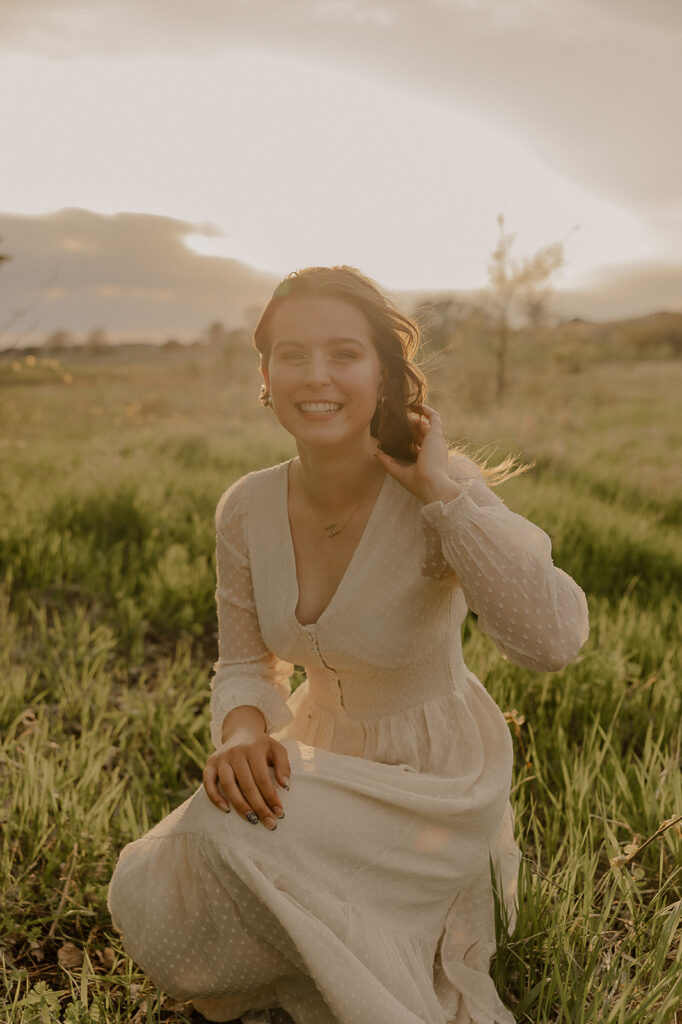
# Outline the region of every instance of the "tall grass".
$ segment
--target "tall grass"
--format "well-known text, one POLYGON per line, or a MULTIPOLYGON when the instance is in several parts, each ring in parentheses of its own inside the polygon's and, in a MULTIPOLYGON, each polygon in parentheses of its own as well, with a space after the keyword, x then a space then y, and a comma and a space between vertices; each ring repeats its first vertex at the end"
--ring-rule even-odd
MULTIPOLYGON (((187 1020, 191 1014, 156 991, 125 956, 105 910, 106 887, 118 851, 196 789, 208 749, 207 686, 216 647, 212 513, 220 492, 246 470, 281 460, 293 450, 255 400, 256 382, 245 369, 229 379, 216 353, 177 353, 73 357, 62 375, 17 383, 2 392, 0 466, 0 723, 0 889, 0 953, 4 988, 0 1017, 16 1023, 187 1020)), ((437 371, 434 394, 452 434, 476 447, 487 442, 536 460, 535 471, 505 485, 501 494, 513 508, 540 523, 553 536, 555 561, 576 577, 589 595, 592 636, 575 664, 557 675, 529 673, 505 662, 469 619, 465 628, 465 656, 508 717, 517 752, 513 796, 522 855, 519 922, 511 938, 502 930, 493 969, 497 986, 521 1023, 672 1024, 682 1003, 680 816, 682 809, 679 658, 680 497, 673 452, 681 437, 674 406, 682 374, 677 363, 595 365, 581 374, 560 374, 540 360, 526 365, 503 410, 480 409, 466 386, 466 366, 437 371)))

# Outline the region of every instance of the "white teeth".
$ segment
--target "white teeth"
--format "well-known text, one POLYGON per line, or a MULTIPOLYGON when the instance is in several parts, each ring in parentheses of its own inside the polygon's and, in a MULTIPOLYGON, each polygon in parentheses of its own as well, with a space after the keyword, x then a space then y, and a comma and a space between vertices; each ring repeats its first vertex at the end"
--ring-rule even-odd
POLYGON ((307 402, 305 403, 299 403, 299 407, 304 413, 321 414, 330 414, 339 410, 342 406, 338 403, 307 402))

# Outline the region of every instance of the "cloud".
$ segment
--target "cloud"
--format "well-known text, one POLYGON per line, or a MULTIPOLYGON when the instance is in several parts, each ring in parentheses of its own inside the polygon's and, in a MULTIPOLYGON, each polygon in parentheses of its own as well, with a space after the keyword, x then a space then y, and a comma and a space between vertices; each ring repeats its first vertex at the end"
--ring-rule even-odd
POLYGON ((513 132, 550 167, 611 202, 669 211, 682 195, 682 134, 674 132, 680 83, 679 57, 682 28, 682 6, 675 0, 624 0, 616 6, 604 0, 476 0, 287 0, 206 0, 194 6, 182 0, 91 0, 87 5, 78 0, 5 0, 0 11, 0 47, 64 59, 101 56, 125 61, 153 54, 193 55, 251 48, 339 67, 426 93, 477 113, 513 132))
POLYGON ((62 328, 79 334, 101 326, 115 336, 197 336, 211 321, 220 320, 230 327, 242 324, 254 306, 261 307, 271 293, 276 280, 236 260, 198 255, 186 247, 183 241, 189 235, 216 234, 211 225, 196 225, 166 217, 129 213, 105 216, 79 209, 68 209, 38 217, 0 214, 0 250, 12 258, 0 268, 0 344, 7 345, 18 334, 35 343, 49 331, 62 328))

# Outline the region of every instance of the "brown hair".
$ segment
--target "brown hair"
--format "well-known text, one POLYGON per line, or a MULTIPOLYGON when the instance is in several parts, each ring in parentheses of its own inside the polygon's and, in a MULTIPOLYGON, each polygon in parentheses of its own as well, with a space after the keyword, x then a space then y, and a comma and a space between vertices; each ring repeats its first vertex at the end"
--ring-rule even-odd
POLYGON ((254 343, 261 356, 261 364, 268 364, 271 341, 269 334, 274 313, 289 298, 322 297, 339 299, 353 306, 363 314, 371 327, 372 337, 385 377, 382 396, 370 424, 370 432, 379 442, 380 448, 392 457, 413 463, 418 455, 408 411, 419 409, 425 400, 427 387, 426 380, 415 359, 419 344, 419 328, 413 320, 399 312, 373 281, 351 266, 311 267, 290 273, 277 287, 261 316, 254 333, 254 343))

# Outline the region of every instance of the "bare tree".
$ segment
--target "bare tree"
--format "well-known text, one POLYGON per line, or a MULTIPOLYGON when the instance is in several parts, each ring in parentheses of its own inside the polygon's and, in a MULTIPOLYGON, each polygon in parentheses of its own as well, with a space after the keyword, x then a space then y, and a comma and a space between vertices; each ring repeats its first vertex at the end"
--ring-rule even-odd
POLYGON ((45 339, 43 347, 47 350, 52 351, 62 351, 65 349, 73 347, 75 343, 73 336, 67 331, 63 329, 58 329, 50 333, 45 339))
POLYGON ((203 337, 210 346, 218 348, 224 346, 228 331, 222 321, 215 321, 203 332, 203 337))
POLYGON ((543 247, 530 256, 512 257, 511 252, 517 233, 506 233, 503 214, 499 214, 497 220, 499 235, 497 246, 491 255, 488 271, 490 286, 490 304, 497 331, 496 362, 496 395, 498 402, 502 401, 506 389, 508 342, 511 327, 522 320, 536 326, 543 321, 551 288, 551 277, 564 263, 564 242, 555 242, 543 247))
POLYGON ((100 350, 107 347, 109 343, 107 337, 106 332, 102 327, 97 327, 90 330, 84 342, 86 348, 93 350, 95 349, 100 350))
MULTIPOLYGON (((60 268, 58 264, 54 269, 50 277, 36 297, 31 299, 28 304, 14 311, 4 322, 0 322, 0 350, 9 351, 18 348, 20 343, 35 330, 37 323, 27 323, 20 334, 16 335, 12 344, 6 347, 2 343, 5 332, 19 323, 30 313, 42 303, 49 290, 57 278, 60 268)), ((3 262, 10 261, 13 257, 0 252, 0 266, 3 262)))

